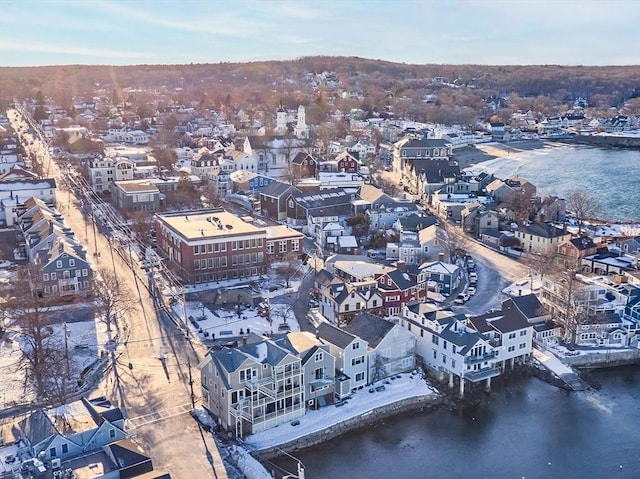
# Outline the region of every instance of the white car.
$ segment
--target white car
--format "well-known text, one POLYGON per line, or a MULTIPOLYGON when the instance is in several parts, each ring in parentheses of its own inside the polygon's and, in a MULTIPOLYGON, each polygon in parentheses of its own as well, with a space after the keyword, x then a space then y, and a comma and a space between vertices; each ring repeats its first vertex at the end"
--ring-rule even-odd
POLYGON ((459 293, 454 302, 457 304, 462 304, 466 303, 469 299, 470 298, 469 294, 459 293))
POLYGON ((471 296, 475 295, 476 291, 476 288, 474 286, 470 286, 467 290, 467 294, 471 296))

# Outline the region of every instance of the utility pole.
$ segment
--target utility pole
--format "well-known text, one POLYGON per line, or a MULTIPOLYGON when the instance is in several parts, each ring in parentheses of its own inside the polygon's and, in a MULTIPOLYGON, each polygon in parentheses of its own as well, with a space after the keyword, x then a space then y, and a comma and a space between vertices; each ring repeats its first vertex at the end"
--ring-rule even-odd
POLYGON ((195 396, 193 388, 193 383, 192 372, 190 363, 190 359, 188 359, 189 382, 190 387, 191 399, 192 408, 195 408, 195 396))
POLYGON ((70 375, 69 351, 68 348, 68 338, 69 332, 66 321, 63 323, 64 329, 64 343, 65 347, 66 369, 66 378, 68 379, 70 375))

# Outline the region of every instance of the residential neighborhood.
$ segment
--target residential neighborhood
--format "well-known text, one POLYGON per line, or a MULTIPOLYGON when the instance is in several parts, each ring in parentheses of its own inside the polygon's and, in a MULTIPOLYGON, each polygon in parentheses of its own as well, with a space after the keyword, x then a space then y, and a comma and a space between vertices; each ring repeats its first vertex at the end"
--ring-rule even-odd
MULTIPOLYGON (((472 404, 506 386, 517 375, 536 376, 574 392, 586 388, 579 369, 635 364, 640 360, 640 219, 602 220, 615 211, 596 208, 596 195, 585 189, 555 191, 516 169, 508 175, 486 164, 521 160, 508 157, 560 148, 558 141, 574 137, 636 138, 640 117, 620 111, 606 117, 577 99, 561 111, 517 110, 515 96, 493 95, 482 98, 482 117, 469 124, 410 120, 401 92, 386 91, 387 109, 357 108, 368 97, 334 71, 326 70, 280 81, 313 91, 319 101, 285 95, 274 104, 245 108, 228 101, 188 100, 178 87, 143 90, 124 86, 120 97, 97 83, 92 94, 77 94, 65 105, 43 92, 11 101, 0 115, 0 278, 2 301, 0 364, 12 383, 0 397, 0 478, 132 477, 163 479, 189 474, 188 448, 198 446, 206 457, 193 477, 251 477, 229 451, 239 448, 249 457, 294 452, 309 446, 303 433, 280 439, 278 431, 324 421, 323 431, 371 415, 384 420, 397 403, 411 411, 441 403, 472 404), (177 435, 168 442, 160 425, 171 423, 177 435), (318 107, 332 106, 319 122, 318 107)), ((420 103, 431 105, 449 84, 455 92, 464 87, 436 75, 420 103)))

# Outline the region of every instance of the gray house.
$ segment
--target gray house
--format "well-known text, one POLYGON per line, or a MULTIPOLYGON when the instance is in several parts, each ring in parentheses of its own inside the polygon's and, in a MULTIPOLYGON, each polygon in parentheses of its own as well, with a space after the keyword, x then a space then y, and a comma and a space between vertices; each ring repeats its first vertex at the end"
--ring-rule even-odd
POLYGON ((279 344, 293 350, 301 357, 304 376, 304 395, 307 408, 317 409, 333 403, 335 390, 335 366, 336 358, 331 354, 329 346, 321 343, 313 334, 306 332, 293 332, 274 340, 279 344))
POLYGON ((256 336, 256 341, 237 348, 224 348, 218 351, 210 351, 198 366, 201 374, 202 401, 203 407, 209 411, 221 427, 238 438, 274 427, 280 424, 297 419, 305 414, 304 391, 304 378, 301 359, 290 349, 256 336))
POLYGON ((368 345, 368 357, 369 369, 368 376, 370 384, 388 377, 411 370, 415 365, 416 337, 408 330, 378 316, 363 312, 357 315, 344 329, 354 335, 366 341, 368 345))
POLYGON ((38 409, 20 420, 16 426, 20 436, 29 445, 29 451, 33 457, 49 460, 56 458, 65 458, 75 456, 99 449, 105 445, 127 438, 124 428, 124 418, 120 409, 112 406, 105 397, 91 399, 82 398, 78 401, 50 409, 38 409))
POLYGON ((135 212, 140 211, 155 212, 159 210, 160 200, 160 192, 157 186, 153 183, 146 180, 133 180, 129 181, 119 181, 111 183, 111 191, 113 204, 115 208, 122 212, 135 212))

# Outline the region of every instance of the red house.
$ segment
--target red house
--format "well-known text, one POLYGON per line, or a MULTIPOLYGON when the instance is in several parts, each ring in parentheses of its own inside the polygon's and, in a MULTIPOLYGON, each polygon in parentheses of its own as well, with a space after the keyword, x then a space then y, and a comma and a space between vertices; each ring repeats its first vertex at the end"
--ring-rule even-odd
POLYGON ((427 281, 419 283, 418 276, 405 270, 402 266, 401 269, 397 269, 375 277, 378 284, 378 288, 383 297, 383 303, 386 315, 391 316, 398 315, 404 306, 411 303, 425 301, 427 296, 427 281))

